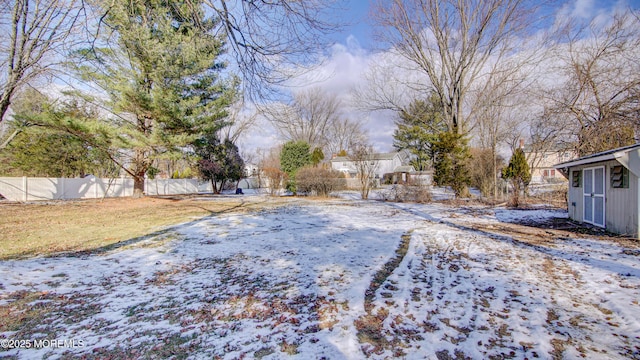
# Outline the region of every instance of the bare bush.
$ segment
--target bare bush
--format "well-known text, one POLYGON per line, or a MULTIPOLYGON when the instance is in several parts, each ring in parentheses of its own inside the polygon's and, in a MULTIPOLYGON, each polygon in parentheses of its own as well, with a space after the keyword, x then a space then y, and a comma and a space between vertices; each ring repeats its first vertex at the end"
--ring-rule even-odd
POLYGON ((341 172, 329 169, 310 167, 306 167, 299 170, 296 175, 296 184, 299 190, 297 191, 315 194, 324 197, 328 197, 331 192, 346 188, 346 180, 341 172))
POLYGON ((473 148, 471 151, 471 166, 469 166, 469 173, 471 180, 471 186, 480 190, 483 196, 488 196, 495 195, 494 193, 496 186, 497 173, 498 169, 504 165, 504 161, 500 156, 494 157, 492 149, 485 149, 473 148))
POLYGON ((414 183, 392 185, 392 187, 382 192, 383 201, 398 202, 428 203, 432 201, 432 194, 429 186, 421 184, 420 182, 412 182, 414 183))
POLYGON ((277 195, 280 190, 283 186, 287 179, 287 175, 281 170, 277 168, 273 167, 267 167, 261 170, 268 181, 267 187, 269 195, 273 196, 277 195))
POLYGON ((352 161, 356 169, 356 177, 359 182, 359 188, 362 199, 368 199, 369 193, 372 188, 376 186, 376 182, 375 175, 379 167, 379 163, 373 159, 374 150, 372 146, 366 142, 361 143, 356 143, 350 146, 352 151, 348 157, 350 161, 352 161))

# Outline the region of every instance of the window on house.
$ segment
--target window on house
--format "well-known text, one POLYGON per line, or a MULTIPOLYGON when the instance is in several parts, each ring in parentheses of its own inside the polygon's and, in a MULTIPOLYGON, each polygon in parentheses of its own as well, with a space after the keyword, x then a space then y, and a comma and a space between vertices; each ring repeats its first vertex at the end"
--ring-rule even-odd
POLYGON ((553 170, 550 170, 550 175, 551 177, 555 177, 555 169, 551 169, 553 170))
POLYGON ((629 174, 628 169, 620 165, 611 167, 611 186, 614 188, 629 188, 629 174))
POLYGON ((572 187, 576 187, 577 188, 581 187, 581 183, 582 171, 580 170, 575 170, 573 171, 572 172, 572 187))

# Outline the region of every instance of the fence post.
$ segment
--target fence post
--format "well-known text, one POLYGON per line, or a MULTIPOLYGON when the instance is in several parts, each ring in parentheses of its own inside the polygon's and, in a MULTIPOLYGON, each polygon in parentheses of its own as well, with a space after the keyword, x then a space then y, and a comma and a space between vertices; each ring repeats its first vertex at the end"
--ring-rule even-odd
POLYGON ((28 181, 26 176, 23 176, 23 181, 22 185, 23 193, 23 200, 25 203, 28 199, 28 181))

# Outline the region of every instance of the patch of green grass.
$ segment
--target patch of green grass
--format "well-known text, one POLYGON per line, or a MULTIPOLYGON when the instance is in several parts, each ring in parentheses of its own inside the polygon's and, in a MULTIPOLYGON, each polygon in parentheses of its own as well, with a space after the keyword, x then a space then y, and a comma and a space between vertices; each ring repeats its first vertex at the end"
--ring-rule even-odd
POLYGON ((93 299, 99 295, 85 294, 60 295, 52 291, 16 291, 5 295, 7 303, 0 306, 0 332, 12 331, 15 338, 28 338, 28 335, 37 334, 45 334, 47 338, 54 338, 56 333, 56 319, 62 319, 64 324, 74 324, 79 323, 93 316, 102 310, 101 305, 93 299))
POLYGON ((254 353, 254 357, 257 359, 261 359, 274 353, 276 351, 269 347, 265 347, 260 349, 254 353))
POLYGON ((49 255, 62 252, 84 252, 91 251, 132 239, 141 239, 170 226, 229 211, 242 211, 280 204, 284 201, 264 198, 249 200, 243 197, 233 198, 213 198, 205 200, 186 198, 156 198, 148 197, 140 199, 123 198, 99 200, 67 201, 21 204, 0 204, 0 260, 41 255, 49 255))
POLYGON ((51 293, 30 291, 20 291, 8 295, 9 303, 5 305, 0 305, 0 332, 10 332, 23 330, 26 328, 33 328, 39 325, 46 316, 51 312, 55 310, 55 303, 51 301, 51 293))

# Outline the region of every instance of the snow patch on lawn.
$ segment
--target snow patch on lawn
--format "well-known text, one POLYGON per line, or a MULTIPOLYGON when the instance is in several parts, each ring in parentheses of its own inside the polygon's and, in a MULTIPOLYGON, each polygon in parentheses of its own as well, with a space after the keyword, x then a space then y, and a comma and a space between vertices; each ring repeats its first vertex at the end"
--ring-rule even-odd
POLYGON ((560 238, 536 245, 515 241, 507 235, 475 230, 474 224, 496 225, 524 220, 544 221, 567 214, 548 210, 515 210, 472 207, 459 208, 440 204, 398 204, 356 200, 336 200, 315 203, 296 200, 293 204, 247 213, 225 213, 182 225, 155 239, 159 246, 132 246, 102 254, 0 261, 0 310, 18 323, 6 323, 0 330, 0 339, 82 339, 84 347, 3 350, 2 355, 24 358, 109 357, 170 357, 180 353, 190 358, 329 358, 334 359, 467 357, 474 358, 504 357, 523 358, 579 357, 640 358, 640 252, 614 243, 586 238, 560 238), (365 295, 376 275, 395 257, 402 235, 411 233, 407 254, 374 289, 378 289, 365 309, 365 295))

